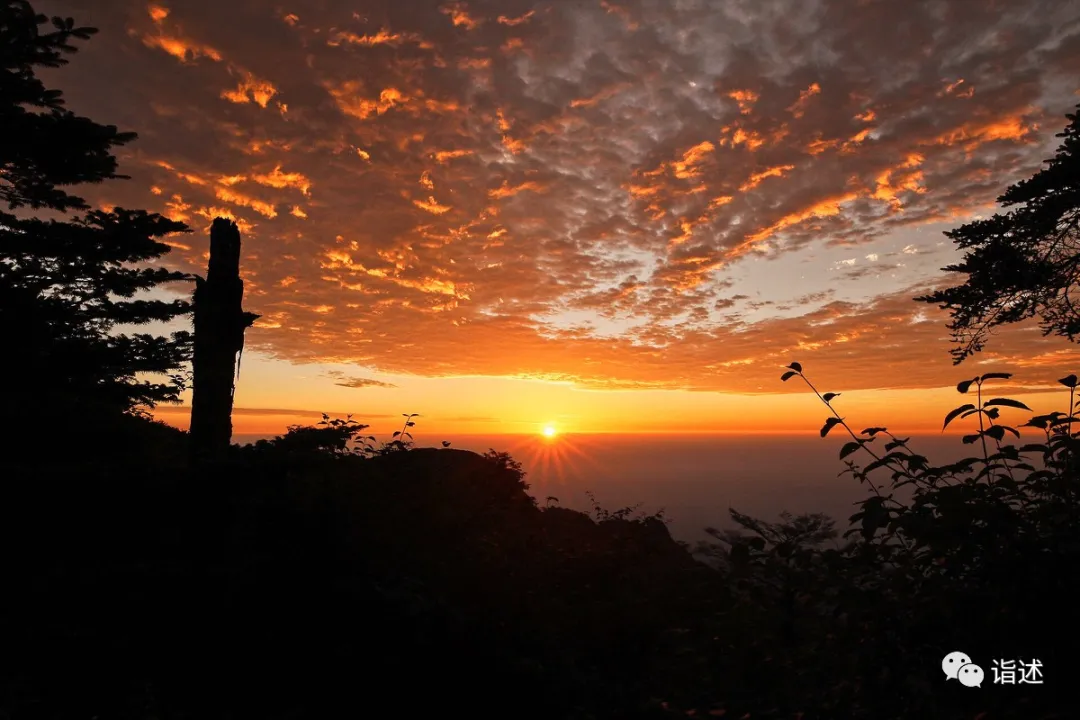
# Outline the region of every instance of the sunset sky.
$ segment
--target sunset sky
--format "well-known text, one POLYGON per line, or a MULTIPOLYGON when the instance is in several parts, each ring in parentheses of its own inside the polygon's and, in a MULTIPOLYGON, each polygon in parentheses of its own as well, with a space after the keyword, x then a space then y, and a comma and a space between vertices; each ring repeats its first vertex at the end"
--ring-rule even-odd
MULTIPOLYGON (((236 398, 236 433, 270 432, 329 413, 353 413, 383 433, 414 411, 424 433, 536 433, 549 422, 563 432, 706 432, 817 431, 825 411, 800 382, 779 383, 783 365, 798 359, 821 390, 843 391, 837 407, 856 424, 938 430, 943 414, 959 403, 955 382, 990 370, 1016 372, 1014 386, 997 386, 1045 411, 1065 408, 1037 393, 1080 366, 1080 354, 1065 340, 1043 337, 1034 324, 1000 331, 984 354, 953 368, 945 314, 910 298, 963 279, 939 271, 960 258, 941 231, 994 211, 994 198, 1053 154, 1067 113, 1080 101, 1080 4, 1055 0, 904 1, 888 0, 494 0, 462 2, 427 0, 175 0, 171 2, 40 0, 35 8, 101 28, 66 68, 46 74, 50 85, 64 90, 70 109, 141 135, 119 153, 127 180, 79 190, 94 204, 152 209, 191 225, 168 260, 185 271, 204 272, 210 220, 219 215, 236 219, 244 235, 245 308, 263 315, 248 335, 236 398)), ((161 408, 157 416, 184 426, 186 408, 161 408)))

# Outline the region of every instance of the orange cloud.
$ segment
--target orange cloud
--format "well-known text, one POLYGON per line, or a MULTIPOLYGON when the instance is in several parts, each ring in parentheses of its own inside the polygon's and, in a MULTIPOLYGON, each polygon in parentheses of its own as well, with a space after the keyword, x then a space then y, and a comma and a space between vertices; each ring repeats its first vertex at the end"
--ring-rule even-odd
POLYGON ((450 211, 452 207, 446 205, 442 205, 437 202, 434 197, 429 197, 427 201, 421 200, 414 200, 413 204, 419 208, 433 214, 440 215, 450 211))
POLYGON ((938 97, 944 97, 942 96, 953 94, 956 89, 965 82, 962 77, 954 82, 948 84, 940 91, 937 94, 938 97))
POLYGON ((456 150, 436 151, 433 156, 439 164, 445 164, 454 159, 468 156, 474 153, 470 150, 460 149, 456 150))
POLYGON ((524 151, 527 147, 526 143, 522 140, 513 138, 508 135, 502 135, 502 144, 511 154, 516 155, 524 151))
POLYGON ((272 150, 283 152, 288 152, 292 147, 292 143, 286 141, 271 139, 252 139, 244 145, 244 153, 249 154, 260 155, 272 150))
POLYGON ((463 27, 468 30, 472 30, 479 26, 482 21, 469 15, 466 3, 462 2, 452 2, 440 8, 440 12, 449 16, 452 22, 455 27, 463 27))
POLYGON ((759 98, 759 94, 750 90, 735 90, 728 93, 727 96, 736 101, 742 114, 749 114, 752 110, 754 105, 759 98))
POLYGON ((176 177, 194 185, 204 186, 209 184, 209 181, 197 175, 180 171, 176 169, 173 165, 166 161, 158 160, 154 164, 173 173, 176 177))
POLYGON ((715 150, 715 146, 711 142, 703 141, 684 152, 681 159, 673 163, 674 174, 676 178, 687 179, 697 177, 700 173, 699 165, 703 162, 706 157, 715 150))
POLYGON ((244 234, 250 234, 254 227, 249 221, 242 217, 237 215, 230 209, 217 206, 210 206, 197 209, 195 213, 207 220, 207 224, 204 230, 208 232, 211 224, 213 220, 219 217, 229 219, 236 223, 239 230, 244 234))
POLYGON ((348 81, 336 86, 329 86, 328 90, 337 103, 339 109, 346 114, 361 120, 366 120, 373 115, 381 115, 393 108, 401 105, 408 100, 401 91, 392 87, 385 88, 381 91, 377 100, 370 99, 357 95, 364 84, 359 81, 348 81))
POLYGON ((524 48, 524 42, 522 38, 513 37, 515 38, 510 38, 500 46, 500 50, 504 55, 508 55, 516 51, 524 48))
POLYGON ((586 98, 575 98, 570 103, 570 107, 575 108, 590 107, 612 98, 632 87, 631 83, 618 83, 602 90, 593 96, 586 98))
POLYGON ((534 181, 529 181, 523 182, 515 186, 510 186, 505 180, 500 187, 489 191, 488 196, 494 199, 502 199, 514 196, 524 191, 543 192, 543 186, 534 181))
POLYGON ((362 35, 347 31, 339 31, 335 33, 328 39, 327 44, 334 47, 344 44, 349 44, 367 47, 382 45, 397 46, 407 40, 416 40, 418 36, 411 36, 407 37, 401 33, 391 31, 385 27, 375 33, 362 35))
POLYGON ((179 222, 186 222, 190 220, 190 216, 191 204, 184 202, 183 197, 177 194, 172 196, 170 200, 166 202, 164 215, 173 220, 179 222))
POLYGON ((288 173, 282 172, 280 164, 269 173, 252 175, 252 180, 262 185, 278 189, 295 188, 306 196, 310 195, 312 184, 311 180, 303 174, 298 172, 292 172, 288 173))
POLYGON ((277 93, 276 88, 268 81, 256 77, 250 72, 242 71, 242 79, 235 89, 222 91, 221 97, 234 103, 241 104, 252 102, 265 109, 268 103, 277 93))
POLYGON ((784 165, 768 168, 763 171, 754 174, 745 182, 739 188, 740 191, 745 192, 758 186, 765 179, 771 177, 780 177, 790 170, 794 169, 795 165, 784 165))
POLYGON ((535 12, 533 9, 521 15, 513 18, 501 15, 497 19, 498 23, 509 26, 516 26, 527 22, 534 16, 535 12))
POLYGON ((184 63, 193 62, 202 56, 217 62, 223 61, 221 53, 209 46, 190 39, 180 34, 171 34, 164 31, 163 27, 170 14, 168 9, 151 3, 148 7, 148 13, 156 28, 156 33, 143 35, 142 40, 147 47, 160 49, 184 63))
POLYGON ((626 188, 632 197, 640 199, 650 197, 658 194, 661 190, 661 186, 639 185, 631 184, 626 186, 626 188))
POLYGON ((923 179, 923 173, 915 169, 923 162, 924 156, 917 153, 910 153, 904 163, 897 168, 893 168, 882 171, 876 178, 876 188, 871 197, 887 202, 895 209, 899 209, 902 204, 898 196, 901 192, 926 193, 926 188, 922 185, 923 179))
POLYGON ((826 151, 840 147, 843 142, 839 139, 835 139, 825 140, 819 137, 809 143, 805 151, 812 155, 818 155, 826 151))
POLYGON ((227 187, 219 187, 215 188, 215 195, 217 199, 243 207, 247 207, 270 219, 277 217, 277 213, 274 205, 251 197, 235 191, 227 187))
POLYGON ((820 93, 821 89, 819 84, 815 82, 810 85, 807 89, 801 91, 797 101, 786 109, 796 118, 800 118, 805 114, 805 110, 810 98, 820 93))
POLYGON ((759 132, 738 127, 723 127, 722 132, 721 145, 733 147, 740 145, 745 145, 747 149, 754 151, 765 144, 765 139, 759 132))
POLYGON ((223 59, 220 53, 210 46, 200 44, 183 38, 161 34, 143 36, 143 42, 148 47, 161 49, 184 63, 193 62, 202 56, 219 62, 223 59))
POLYGON ((967 123, 961 127, 938 136, 933 142, 940 145, 953 146, 961 146, 969 150, 986 143, 998 140, 1020 141, 1038 129, 1038 125, 1026 122, 1024 116, 1018 115, 1014 115, 1006 117, 979 122, 967 123))
POLYGON ((841 211, 840 206, 858 198, 858 193, 850 192, 819 201, 806 208, 787 214, 769 226, 752 234, 728 256, 736 257, 744 253, 762 241, 785 229, 813 218, 820 218, 838 215, 841 211))

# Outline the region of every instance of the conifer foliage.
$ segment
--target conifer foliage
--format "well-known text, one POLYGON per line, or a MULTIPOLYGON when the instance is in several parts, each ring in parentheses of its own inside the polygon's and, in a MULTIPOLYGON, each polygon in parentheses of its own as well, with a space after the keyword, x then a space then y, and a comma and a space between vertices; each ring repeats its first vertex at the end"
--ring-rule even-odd
POLYGON ((171 248, 160 239, 188 228, 183 224, 143 210, 96 210, 67 188, 121 178, 113 151, 137 136, 82 117, 66 108, 61 91, 47 88, 37 74, 38 69, 62 67, 76 48, 72 42, 89 39, 97 30, 76 25, 72 18, 51 18, 37 14, 26 0, 0 0, 0 193, 0 347, 0 377, 5 378, 5 411, 21 423, 62 412, 80 412, 80 419, 130 411, 141 405, 177 400, 185 381, 179 370, 190 353, 190 333, 181 331, 166 337, 152 332, 122 332, 123 327, 170 321, 190 312, 189 301, 145 298, 145 291, 191 277, 156 264, 171 248))
POLYGON ((950 330, 957 345, 951 350, 955 365, 982 349, 994 327, 1039 316, 1044 335, 1055 334, 1075 342, 1080 333, 1080 309, 1077 305, 1080 279, 1080 105, 1077 112, 1066 116, 1071 122, 1057 137, 1064 138, 1055 156, 1034 176, 1009 187, 997 202, 1008 211, 986 219, 977 220, 945 233, 959 248, 967 251, 962 262, 943 269, 969 275, 964 284, 914 299, 935 304, 951 312, 950 330))

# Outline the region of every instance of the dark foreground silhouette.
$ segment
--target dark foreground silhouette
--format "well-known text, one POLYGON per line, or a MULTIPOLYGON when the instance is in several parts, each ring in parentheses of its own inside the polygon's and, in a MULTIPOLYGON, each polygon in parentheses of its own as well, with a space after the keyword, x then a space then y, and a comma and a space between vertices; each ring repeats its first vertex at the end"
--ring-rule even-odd
POLYGON ((601 513, 600 521, 563 508, 540 508, 527 493, 520 468, 508 455, 394 445, 377 452, 347 453, 340 427, 295 429, 281 440, 233 449, 224 465, 188 472, 185 433, 140 418, 124 417, 75 434, 61 452, 7 457, 0 499, 4 589, 0 713, 9 718, 317 718, 384 713, 407 718, 466 713, 472 717, 585 718, 708 716, 767 718, 1069 718, 1080 531, 1075 524, 1075 474, 1057 464, 1067 444, 1051 436, 1045 473, 1013 470, 1017 479, 959 480, 961 467, 926 470, 916 454, 900 462, 899 482, 917 484, 909 504, 866 501, 849 542, 830 546, 831 520, 809 515, 771 524, 733 514, 748 532, 723 534, 696 559, 654 518, 601 513), (992 684, 991 659, 1041 661, 1043 684, 992 684), (987 674, 981 689, 944 678, 941 658, 955 650, 967 653, 987 674))
POLYGON ((577 708, 635 708, 646 702, 653 679, 668 672, 660 662, 681 640, 669 627, 691 624, 694 604, 720 590, 715 576, 670 539, 662 523, 614 520, 598 525, 579 512, 537 508, 508 457, 423 448, 369 459, 274 447, 237 451, 226 466, 191 477, 182 467, 186 437, 167 428, 132 419, 126 438, 118 434, 64 463, 40 462, 7 476, 0 502, 5 552, 4 662, 1 710, 9 717, 332 717, 377 711, 412 716, 463 709, 473 716, 563 717, 577 708), (147 457, 125 457, 132 441, 145 446, 147 457))

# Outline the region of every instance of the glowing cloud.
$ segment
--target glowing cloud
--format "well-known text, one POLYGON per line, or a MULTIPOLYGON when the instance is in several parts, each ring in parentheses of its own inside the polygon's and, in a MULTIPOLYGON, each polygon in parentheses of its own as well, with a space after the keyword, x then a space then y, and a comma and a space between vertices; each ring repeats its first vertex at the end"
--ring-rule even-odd
POLYGON ((148 7, 148 13, 155 27, 155 32, 143 35, 142 40, 147 47, 160 49, 184 63, 190 63, 202 57, 221 63, 223 58, 220 52, 209 46, 190 39, 177 32, 172 33, 165 31, 164 26, 170 14, 169 9, 151 3, 148 7))
POLYGON ((448 212, 453 208, 446 205, 442 205, 437 202, 434 197, 429 197, 426 201, 422 200, 414 200, 413 204, 419 208, 433 214, 440 215, 448 212))
POLYGON ((462 27, 468 30, 472 30, 478 27, 482 21, 469 15, 467 8, 467 4, 463 2, 452 2, 440 8, 440 12, 449 16, 452 22, 455 27, 462 27))
POLYGON ((262 185, 278 189, 295 188, 306 196, 310 195, 312 184, 311 180, 301 173, 297 172, 284 173, 279 164, 271 172, 264 174, 252 174, 252 180, 262 185))
POLYGON ((234 103, 241 104, 252 102, 265 109, 271 99, 277 94, 277 90, 270 82, 258 78, 249 72, 243 71, 243 76, 236 88, 222 92, 221 97, 234 103))
POLYGON ((810 99, 821 92, 821 87, 817 82, 811 84, 808 88, 800 92, 798 100, 787 109, 796 118, 801 118, 804 114, 810 99))
POLYGON ((942 23, 932 3, 806 3, 794 14, 780 3, 594 1, 575 3, 369 0, 360 6, 340 0, 259 9, 259 3, 131 2, 136 12, 98 12, 103 38, 89 57, 63 70, 79 93, 78 110, 92 117, 117 117, 141 134, 121 163, 136 181, 86 192, 96 206, 147 207, 193 225, 194 234, 179 237, 175 257, 192 273, 204 268, 205 228, 215 216, 233 217, 255 239, 243 264, 253 310, 263 315, 250 340, 275 357, 303 362, 333 361, 422 376, 530 374, 600 388, 680 387, 763 392, 760 367, 786 364, 797 347, 836 369, 848 387, 879 381, 869 369, 897 341, 879 330, 902 325, 913 357, 896 360, 906 382, 925 386, 950 380, 940 315, 926 307, 925 321, 910 324, 910 301, 952 261, 949 243, 918 236, 930 223, 959 222, 985 211, 1006 185, 1036 170, 1076 98, 1076 54, 1060 33, 1080 20, 1080 9, 1052 0, 1031 0, 1022 11, 971 2, 961 23, 942 23), (830 282, 847 301, 819 295, 830 282), (117 90, 132 101, 116 116, 117 90))
POLYGON ((219 187, 215 189, 215 195, 217 199, 236 205, 243 207, 247 207, 270 219, 277 217, 277 213, 273 204, 265 202, 237 192, 227 187, 219 187))
POLYGON ((742 114, 749 114, 753 109, 754 105, 759 99, 759 94, 749 90, 733 90, 726 95, 736 101, 742 114))
POLYGON ((781 177, 787 172, 794 169, 795 165, 783 165, 769 168, 763 171, 751 175, 749 179, 739 187, 740 191, 745 192, 757 187, 765 179, 771 177, 781 177))

